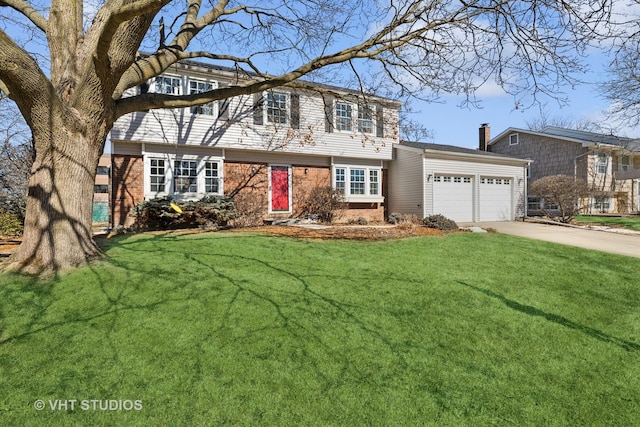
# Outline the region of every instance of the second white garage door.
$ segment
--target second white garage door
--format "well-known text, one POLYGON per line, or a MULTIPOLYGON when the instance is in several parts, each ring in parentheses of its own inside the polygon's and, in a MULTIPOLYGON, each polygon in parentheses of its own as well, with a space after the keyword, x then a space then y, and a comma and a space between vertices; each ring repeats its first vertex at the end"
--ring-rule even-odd
POLYGON ((479 202, 480 207, 479 212, 479 221, 505 221, 513 219, 512 204, 512 180, 505 177, 481 177, 480 181, 479 202))
POLYGON ((457 222, 469 222, 473 221, 473 189, 472 178, 468 177, 440 174, 434 175, 433 196, 433 213, 445 215, 444 216, 457 222))

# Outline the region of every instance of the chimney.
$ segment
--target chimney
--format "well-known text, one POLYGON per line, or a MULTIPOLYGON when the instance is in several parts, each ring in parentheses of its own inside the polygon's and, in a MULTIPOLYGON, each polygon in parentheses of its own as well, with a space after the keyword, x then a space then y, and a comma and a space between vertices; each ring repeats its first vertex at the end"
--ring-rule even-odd
POLYGON ((490 139, 490 127, 488 123, 482 123, 479 129, 479 150, 482 151, 488 151, 488 146, 490 139))

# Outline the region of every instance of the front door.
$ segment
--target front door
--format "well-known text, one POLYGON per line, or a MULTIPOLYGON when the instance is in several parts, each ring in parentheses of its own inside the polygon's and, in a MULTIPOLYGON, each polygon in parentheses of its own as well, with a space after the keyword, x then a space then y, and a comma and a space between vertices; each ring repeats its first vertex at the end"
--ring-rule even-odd
POLYGON ((287 213, 291 211, 290 206, 290 170, 289 166, 270 166, 270 211, 274 213, 287 213))

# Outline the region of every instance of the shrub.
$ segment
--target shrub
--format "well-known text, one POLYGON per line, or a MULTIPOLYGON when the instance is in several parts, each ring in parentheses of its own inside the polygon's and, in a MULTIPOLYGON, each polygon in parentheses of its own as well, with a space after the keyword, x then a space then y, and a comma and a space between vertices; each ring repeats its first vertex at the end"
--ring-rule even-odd
POLYGON ((334 189, 330 186, 315 186, 308 193, 304 195, 300 201, 300 216, 317 218, 321 222, 331 223, 337 218, 340 211, 345 208, 344 195, 338 190, 334 189))
POLYGON ((263 221, 267 213, 266 208, 268 203, 266 194, 253 191, 243 191, 235 195, 233 199, 238 215, 231 221, 231 225, 235 227, 252 227, 260 225, 263 225, 263 221))
POLYGON ((23 231, 23 223, 17 214, 13 213, 6 212, 2 212, 0 215, 0 235, 5 236, 17 236, 22 235, 23 231))
POLYGON ((237 216, 236 208, 232 200, 214 197, 205 197, 197 201, 184 201, 176 202, 182 213, 176 212, 169 204, 173 201, 168 197, 142 201, 132 211, 132 216, 136 217, 136 227, 143 229, 170 229, 193 228, 199 227, 206 228, 225 226, 229 221, 237 216))
POLYGON ((393 212, 389 214, 387 222, 395 225, 398 224, 404 220, 404 215, 400 213, 396 212, 393 212))
POLYGON ((440 214, 431 215, 423 219, 423 223, 426 227, 446 231, 453 230, 457 230, 458 226, 455 221, 451 220, 440 214))
POLYGON ((359 217, 357 218, 353 218, 349 219, 348 223, 350 224, 361 225, 367 225, 368 223, 367 219, 363 217, 359 217))
POLYGON ((568 223, 580 212, 579 200, 588 195, 588 188, 587 183, 583 180, 566 175, 554 175, 544 177, 535 181, 531 185, 530 194, 545 200, 545 206, 552 206, 552 208, 542 208, 543 212, 549 217, 556 218, 564 223, 568 223))

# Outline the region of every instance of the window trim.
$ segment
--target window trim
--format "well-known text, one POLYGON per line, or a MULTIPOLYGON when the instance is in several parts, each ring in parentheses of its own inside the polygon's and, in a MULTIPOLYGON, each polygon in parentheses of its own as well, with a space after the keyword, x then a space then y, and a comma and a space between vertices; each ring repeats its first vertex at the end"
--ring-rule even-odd
POLYGON ((519 134, 517 133, 513 133, 509 135, 509 146, 519 145, 519 134), (514 136, 515 138, 515 142, 513 142, 514 136))
MULTIPOLYGON (((216 118, 218 115, 218 102, 213 101, 208 103, 196 106, 189 107, 189 112, 194 115, 205 117, 212 117, 216 118), (199 111, 208 107, 210 109, 210 113, 204 112, 199 111)), ((218 87, 217 82, 204 79, 192 78, 187 78, 187 88, 189 95, 194 94, 203 93, 202 91, 192 92, 191 83, 210 85, 210 89, 205 89, 205 91, 209 90, 213 90, 218 87)))
POLYGON ((333 100, 332 119, 332 127, 334 132, 341 133, 361 134, 373 137, 377 137, 378 119, 378 112, 376 104, 369 104, 360 101, 356 102, 338 98, 333 100), (343 117, 338 115, 338 105, 345 105, 350 107, 351 115, 349 129, 341 129, 338 124, 343 117), (362 124, 364 120, 370 123, 370 130, 364 132, 362 124), (369 120, 361 118, 361 112, 365 111, 369 111, 370 116, 369 120))
POLYGON ((600 152, 596 154, 595 163, 596 174, 599 175, 607 175, 609 171, 610 158, 609 154, 600 152), (601 166, 604 166, 604 172, 601 171, 601 166), (602 156, 604 158, 604 162, 601 161, 602 156))
POLYGON ((216 156, 206 156, 184 155, 167 154, 153 153, 144 155, 144 199, 147 200, 160 197, 171 197, 177 200, 198 200, 206 196, 218 196, 222 197, 224 194, 224 158, 216 156), (192 161, 196 162, 196 192, 191 192, 179 193, 175 191, 175 161, 192 161), (152 191, 151 186, 151 164, 153 160, 160 160, 164 162, 164 191, 152 191), (218 192, 206 192, 206 178, 205 166, 207 162, 217 163, 218 167, 218 192))
POLYGON ((344 182, 344 189, 343 194, 346 201, 356 203, 360 202, 367 203, 383 202, 384 198, 382 194, 383 180, 382 166, 353 165, 337 164, 332 167, 332 188, 339 190, 337 183, 344 182), (363 170, 364 180, 362 183, 364 187, 364 194, 352 194, 352 171, 363 170), (340 175, 344 177, 344 181, 336 181, 339 175, 339 171, 345 171, 340 175), (372 172, 376 173, 376 181, 372 181, 372 172), (372 194, 371 189, 377 187, 377 194, 372 194), (371 184, 378 184, 373 186, 371 184))
POLYGON ((178 80, 180 84, 176 86, 178 89, 178 93, 170 93, 170 95, 182 95, 184 91, 183 84, 184 86, 183 76, 179 75, 169 74, 163 74, 156 76, 153 80, 153 93, 169 94, 165 92, 158 92, 157 80, 161 78, 173 79, 178 80))
MULTIPOLYGON (((277 126, 291 126, 291 93, 282 91, 266 91, 264 98, 264 106, 263 110, 264 118, 264 122, 266 125, 277 126), (276 95, 285 96, 285 110, 284 114, 286 122, 277 122, 270 120, 269 109, 274 107, 269 107, 269 98, 276 95)), ((277 110, 282 110, 279 106, 277 110)))

